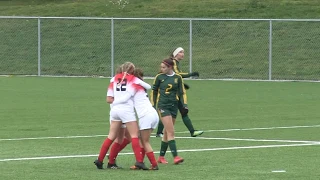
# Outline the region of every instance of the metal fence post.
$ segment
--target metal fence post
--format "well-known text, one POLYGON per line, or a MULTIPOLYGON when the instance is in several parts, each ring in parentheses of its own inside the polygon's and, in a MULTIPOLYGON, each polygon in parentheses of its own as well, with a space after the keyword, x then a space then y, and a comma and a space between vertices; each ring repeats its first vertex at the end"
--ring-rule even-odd
POLYGON ((111 22, 111 77, 115 76, 114 75, 114 20, 112 17, 111 22))
POLYGON ((40 28, 41 24, 40 17, 38 17, 38 76, 41 76, 41 26, 40 28))
POLYGON ((189 59, 190 57, 189 64, 189 70, 191 74, 192 70, 192 20, 190 20, 189 23, 190 24, 189 27, 190 28, 189 41, 190 42, 189 45, 189 59))
POLYGON ((270 20, 269 23, 269 80, 272 80, 272 20, 270 20))

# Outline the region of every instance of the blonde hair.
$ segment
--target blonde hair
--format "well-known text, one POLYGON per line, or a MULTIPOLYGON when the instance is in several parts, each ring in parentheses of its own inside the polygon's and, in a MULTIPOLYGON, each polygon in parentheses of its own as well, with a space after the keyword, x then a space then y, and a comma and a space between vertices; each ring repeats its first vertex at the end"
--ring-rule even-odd
POLYGON ((122 68, 122 72, 129 74, 134 74, 135 69, 135 65, 131 62, 126 62, 120 66, 122 66, 121 70, 122 68))
POLYGON ((118 83, 117 84, 117 85, 122 84, 122 83, 125 78, 127 74, 134 74, 135 70, 135 65, 131 62, 126 62, 119 67, 121 70, 120 74, 121 73, 125 73, 124 74, 121 81, 118 83))

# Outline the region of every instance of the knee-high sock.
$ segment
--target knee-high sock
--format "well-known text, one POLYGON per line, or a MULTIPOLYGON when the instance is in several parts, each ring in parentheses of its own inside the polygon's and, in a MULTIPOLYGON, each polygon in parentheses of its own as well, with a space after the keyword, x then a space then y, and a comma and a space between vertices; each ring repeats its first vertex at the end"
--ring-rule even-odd
POLYGON ((155 158, 154 154, 151 150, 151 152, 147 152, 146 154, 150 162, 153 167, 157 166, 157 162, 155 158))
POLYGON ((109 163, 111 164, 115 164, 115 160, 117 156, 120 151, 120 144, 118 143, 113 143, 113 144, 110 151, 109 158, 109 163))
POLYGON ((119 152, 123 150, 130 142, 126 137, 121 144, 120 147, 119 152))
POLYGON ((189 117, 188 116, 188 115, 182 117, 183 122, 190 132, 191 134, 195 131, 191 121, 189 117))
POLYGON ((99 157, 98 155, 98 160, 101 162, 103 162, 104 159, 113 141, 108 138, 106 138, 102 145, 101 149, 100 150, 99 157))
POLYGON ((178 155, 177 150, 176 144, 175 140, 172 140, 168 141, 168 144, 170 148, 171 152, 174 158, 175 157, 178 155))
POLYGON ((168 146, 168 142, 166 142, 162 141, 161 144, 160 152, 160 156, 165 156, 168 146))
POLYGON ((142 147, 140 147, 140 151, 142 159, 142 161, 143 161, 146 154, 145 149, 142 147))
POLYGON ((141 149, 139 143, 139 139, 137 138, 132 138, 132 148, 135 155, 136 161, 139 162, 143 162, 141 152, 140 153, 141 149))

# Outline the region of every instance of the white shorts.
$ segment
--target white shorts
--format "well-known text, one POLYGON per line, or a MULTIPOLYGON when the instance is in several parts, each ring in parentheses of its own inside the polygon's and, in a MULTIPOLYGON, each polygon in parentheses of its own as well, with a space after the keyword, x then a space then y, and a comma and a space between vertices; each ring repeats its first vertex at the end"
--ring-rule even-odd
POLYGON ((139 119, 139 128, 140 130, 153 129, 157 128, 157 126, 159 122, 159 117, 157 112, 153 107, 149 112, 149 113, 144 116, 140 118, 139 119))
POLYGON ((136 121, 136 118, 135 113, 133 108, 131 109, 127 109, 115 108, 113 107, 110 112, 110 120, 115 121, 122 121, 122 123, 133 122, 131 121, 136 121))
MULTIPOLYGON (((111 112, 109 117, 110 125, 111 123, 112 117, 111 116, 111 112)), ((126 128, 126 125, 123 123, 121 126, 121 128, 126 128)))

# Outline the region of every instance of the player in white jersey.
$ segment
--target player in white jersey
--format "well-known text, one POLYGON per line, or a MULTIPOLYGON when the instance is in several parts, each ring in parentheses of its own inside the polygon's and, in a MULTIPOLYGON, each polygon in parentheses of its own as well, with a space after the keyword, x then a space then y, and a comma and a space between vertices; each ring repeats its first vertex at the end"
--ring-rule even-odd
MULTIPOLYGON (((159 122, 159 117, 157 112, 153 107, 148 97, 147 93, 145 89, 141 89, 135 88, 136 92, 134 95, 134 105, 139 121, 140 137, 145 153, 147 156, 151 164, 150 170, 157 170, 159 169, 154 154, 152 147, 149 140, 150 140, 150 136, 152 132, 157 126, 159 122)), ((140 69, 136 69, 135 72, 135 76, 140 78, 141 80, 143 77, 143 73, 140 69)))
MULTIPOLYGON (((132 147, 135 155, 136 161, 135 166, 141 169, 147 170, 143 162, 142 156, 140 153, 140 148, 138 136, 139 132, 138 125, 136 121, 132 98, 122 102, 116 103, 118 99, 137 88, 136 83, 140 80, 133 75, 135 68, 134 64, 130 62, 125 62, 122 67, 122 73, 117 74, 114 78, 114 81, 110 83, 108 91, 112 92, 114 99, 112 107, 110 113, 111 121, 109 133, 100 150, 99 156, 95 163, 98 169, 103 169, 103 161, 112 143, 117 137, 120 130, 122 124, 125 123, 128 131, 131 137, 132 147)), ((112 100, 111 96, 107 95, 108 96, 107 100, 112 100)))
MULTIPOLYGON (((129 99, 133 97, 134 107, 136 111, 139 121, 140 137, 141 143, 143 147, 141 152, 143 156, 146 154, 151 164, 150 170, 158 170, 158 166, 149 140, 152 132, 157 126, 159 121, 159 117, 158 114, 154 108, 149 100, 146 90, 151 88, 152 87, 148 84, 148 88, 142 83, 146 83, 142 81, 143 82, 135 83, 135 88, 130 89, 126 95, 122 97, 113 103, 118 103, 125 102, 129 99)), ((143 74, 142 70, 138 69, 135 69, 135 76, 140 78, 141 79, 143 78, 143 74)), ((131 169, 139 169, 139 167, 133 166, 132 165, 131 169)))

